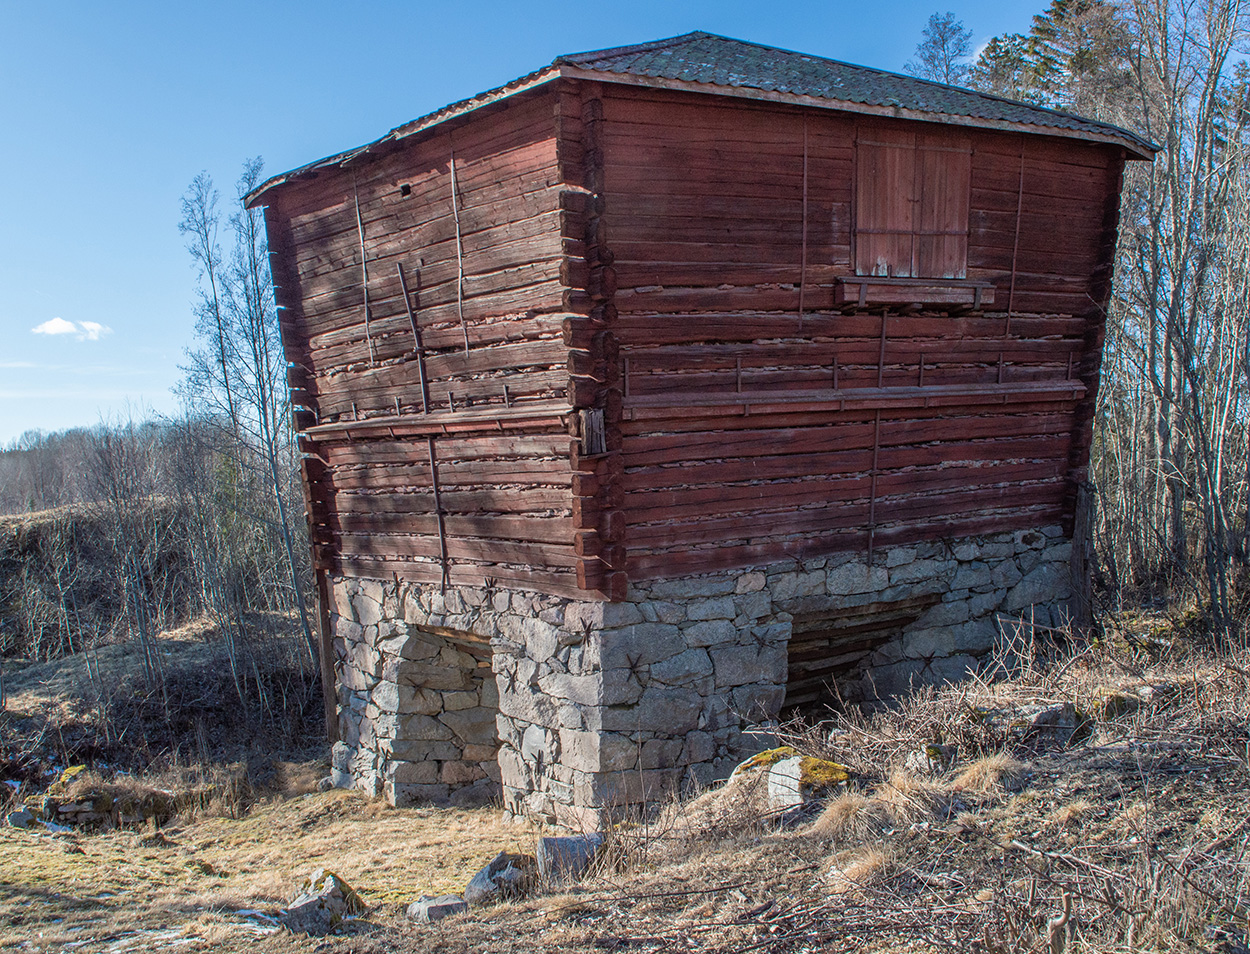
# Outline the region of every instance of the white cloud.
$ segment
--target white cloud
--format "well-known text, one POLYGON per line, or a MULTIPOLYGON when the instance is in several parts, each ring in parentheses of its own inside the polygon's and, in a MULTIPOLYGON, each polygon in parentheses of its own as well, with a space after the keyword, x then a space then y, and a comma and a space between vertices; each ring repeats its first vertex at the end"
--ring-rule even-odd
POLYGON ((79 336, 79 340, 99 340, 101 336, 111 333, 113 329, 96 322, 84 321, 78 323, 83 333, 79 336))
POLYGON ((94 321, 70 322, 58 316, 42 323, 31 329, 32 333, 55 336, 73 334, 81 341, 88 340, 95 341, 112 332, 111 328, 94 321))
POLYGON ((39 334, 56 335, 70 334, 77 333, 78 329, 74 323, 59 317, 55 317, 31 329, 33 333, 39 334))

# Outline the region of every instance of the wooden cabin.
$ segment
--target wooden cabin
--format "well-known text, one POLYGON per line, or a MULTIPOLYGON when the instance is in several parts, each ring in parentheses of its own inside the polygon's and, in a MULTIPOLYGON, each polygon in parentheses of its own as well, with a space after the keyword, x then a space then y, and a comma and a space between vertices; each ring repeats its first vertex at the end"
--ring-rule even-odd
POLYGON ((247 199, 264 210, 304 465, 327 673, 335 669, 338 778, 402 801, 503 797, 508 810, 571 826, 598 824, 606 811, 661 788, 723 776, 783 707, 816 703, 833 682, 845 697, 884 695, 916 680, 952 679, 977 666, 1007 625, 1061 623, 1072 606, 1071 539, 1087 463, 1124 162, 1151 159, 1155 146, 1105 123, 908 77, 701 33, 561 58, 537 72, 399 127, 372 143, 270 179, 247 199))

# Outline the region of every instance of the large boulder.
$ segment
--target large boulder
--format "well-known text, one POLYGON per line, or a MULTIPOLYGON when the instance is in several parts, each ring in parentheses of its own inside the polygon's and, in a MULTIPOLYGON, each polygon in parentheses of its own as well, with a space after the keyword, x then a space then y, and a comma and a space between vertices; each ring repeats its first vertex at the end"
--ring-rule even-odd
POLYGON ((291 930, 312 935, 323 935, 329 933, 347 917, 361 914, 368 908, 355 890, 333 872, 321 868, 312 874, 306 881, 300 893, 278 919, 291 930))
POLYGON ((450 916, 468 911, 468 905, 462 896, 448 894, 439 896, 422 896, 407 907, 407 916, 411 919, 421 922, 428 923, 450 916))
POLYGON ((548 883, 558 884, 573 880, 581 876, 592 863, 604 842, 602 834, 592 833, 580 835, 543 837, 539 839, 536 852, 539 875, 548 883))
POLYGON ((470 905, 479 905, 523 896, 532 885, 536 864, 535 857, 501 852, 471 879, 464 892, 464 900, 470 905))

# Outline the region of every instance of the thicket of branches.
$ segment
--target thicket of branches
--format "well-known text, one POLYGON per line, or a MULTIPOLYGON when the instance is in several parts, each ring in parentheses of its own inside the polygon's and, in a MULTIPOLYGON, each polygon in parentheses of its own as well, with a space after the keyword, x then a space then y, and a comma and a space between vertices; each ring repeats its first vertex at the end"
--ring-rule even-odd
POLYGON ((225 642, 234 689, 245 704, 270 708, 271 666, 272 638, 253 639, 262 618, 289 614, 304 638, 295 668, 304 672, 304 692, 316 690, 318 666, 307 614, 311 583, 299 472, 286 393, 286 364, 279 339, 262 220, 236 200, 260 181, 260 161, 246 162, 227 216, 208 175, 197 176, 184 196, 180 226, 197 273, 197 346, 189 352, 180 389, 185 410, 176 418, 108 423, 52 435, 29 433, 0 453, 0 512, 60 511, 0 522, 0 563, 0 606, 6 623, 0 633, 0 653, 44 659, 125 638, 140 642, 146 679, 153 692, 162 693, 165 682, 154 637, 160 630, 198 616, 209 616, 225 642))
MULTIPOLYGON (((1091 473, 1101 508, 1094 528, 1103 577, 1116 595, 1144 591, 1196 594, 1209 600, 1216 632, 1230 636, 1235 628, 1236 582, 1250 563, 1250 460, 1247 423, 1250 371, 1250 144, 1247 134, 1249 70, 1237 54, 1246 52, 1250 26, 1245 0, 1054 0, 1025 33, 994 37, 968 66, 968 84, 985 91, 1102 119, 1136 131, 1163 148, 1152 164, 1127 164, 1113 296, 1109 311, 1091 473)), ((957 62, 963 25, 935 13, 917 51, 916 63, 957 62)))

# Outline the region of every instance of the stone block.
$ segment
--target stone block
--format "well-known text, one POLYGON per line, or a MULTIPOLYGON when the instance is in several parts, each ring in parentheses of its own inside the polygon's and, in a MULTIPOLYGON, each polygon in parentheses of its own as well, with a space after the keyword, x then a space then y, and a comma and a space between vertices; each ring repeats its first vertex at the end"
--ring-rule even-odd
POLYGON ((966 601, 942 603, 936 604, 924 612, 917 620, 914 625, 918 628, 928 628, 952 625, 966 621, 970 614, 970 607, 966 601))
POLYGON ((492 745, 496 739, 496 712, 492 708, 480 707, 443 713, 439 718, 441 723, 452 731, 460 741, 465 744, 492 745))
POLYGON ((889 583, 893 585, 914 583, 926 580, 943 579, 950 576, 955 566, 948 561, 932 559, 918 559, 909 564, 893 568, 889 573, 889 583))
POLYGON ((733 598, 728 596, 692 600, 687 606, 686 615, 688 620, 694 621, 724 619, 732 619, 738 614, 733 598))
POLYGON ((606 707, 585 712, 588 725, 591 730, 603 729, 620 732, 644 731, 669 736, 680 736, 698 727, 699 717, 703 707, 703 697, 691 689, 654 687, 647 688, 636 705, 628 706, 606 707))
POLYGON ((787 656, 785 647, 774 645, 760 646, 754 643, 744 646, 725 646, 712 648, 709 652, 715 672, 716 686, 721 689, 759 682, 785 683, 787 670, 787 656))
POLYGON ((402 717, 395 738, 418 741, 452 740, 453 736, 453 730, 441 721, 427 715, 416 714, 402 717))
POLYGON ((785 684, 758 684, 739 686, 731 692, 731 708, 738 718, 752 722, 768 722, 777 718, 785 697, 785 684))
POLYGON ((978 561, 961 565, 956 571, 950 583, 951 589, 972 589, 990 584, 992 580, 992 572, 990 566, 983 562, 978 561))
POLYGON ((446 711, 457 711, 476 707, 480 705, 480 695, 477 691, 465 690, 445 692, 442 696, 443 706, 446 711))
POLYGON ((997 588, 1008 588, 1012 587, 1021 580, 1023 576, 1013 560, 1003 560, 993 567, 991 577, 991 584, 997 588))
POLYGON ((460 758, 464 748, 454 740, 416 740, 390 739, 379 741, 379 751, 393 758, 414 761, 428 760, 433 761, 441 761, 460 758))
POLYGON ((962 681, 971 673, 975 671, 977 663, 973 657, 966 655, 955 655, 932 661, 929 673, 932 681, 941 683, 962 681))
POLYGON ((559 734, 561 757, 561 764, 569 768, 592 773, 600 770, 600 760, 599 741, 601 734, 597 732, 561 729, 559 734))
POLYGON ((421 784, 436 784, 439 780, 439 763, 434 761, 401 761, 391 763, 388 771, 389 781, 399 785, 421 784))
POLYGON ((603 681, 600 675, 574 675, 555 672, 539 677, 538 686, 541 691, 556 700, 572 702, 581 706, 601 704, 603 681))
POLYGON ((382 789, 387 802, 396 807, 409 807, 425 804, 443 805, 448 803, 450 791, 446 784, 402 784, 387 781, 382 789))
POLYGON ((650 666, 650 677, 653 682, 675 686, 686 686, 712 674, 713 664, 706 650, 695 648, 686 651, 650 666))
POLYGON ((650 584, 648 588, 651 599, 685 601, 703 597, 711 597, 728 595, 734 592, 736 580, 728 575, 720 575, 661 581, 650 584))
POLYGON ((585 663, 602 669, 629 668, 639 665, 646 665, 672 656, 686 648, 680 631, 676 625, 644 622, 610 631, 594 634, 586 647, 585 663))
POLYGON ((916 558, 917 552, 915 547, 895 547, 888 550, 885 555, 885 564, 887 568, 892 568, 912 563, 916 558))
POLYGON ((1070 595, 1070 574, 1066 566, 1053 563, 1044 563, 1039 565, 1024 576, 1008 593, 1002 606, 1006 612, 1015 613, 1034 605, 1056 601, 1070 595))
POLYGON ((485 773, 477 762, 461 761, 447 761, 442 763, 438 780, 450 786, 458 786, 468 784, 486 777, 485 773))
POLYGON ((462 753, 464 760, 479 762, 493 761, 496 756, 498 748, 498 744, 468 744, 463 747, 462 753))
POLYGON ((769 593, 760 591, 748 593, 735 597, 735 607, 737 615, 733 618, 737 621, 751 621, 762 618, 768 615, 772 609, 773 602, 769 593))
POLYGON ((1035 529, 1014 532, 1013 539, 1017 552, 1029 549, 1041 549, 1048 543, 1045 533, 1035 529))
POLYGON ((713 620, 688 624, 681 629, 679 639, 684 637, 684 644, 678 647, 679 650, 687 645, 698 648, 714 646, 726 643, 732 643, 737 639, 739 631, 733 623, 727 620, 713 620))
POLYGON ((907 660, 893 665, 879 667, 871 673, 870 685, 878 698, 886 698, 904 693, 913 685, 913 681, 917 684, 923 681, 920 674, 924 671, 924 663, 918 660, 907 660))
POLYGON ((738 594, 749 594, 763 590, 766 584, 766 577, 764 573, 759 571, 749 571, 739 576, 735 583, 734 592, 738 594))
POLYGON ((641 749, 641 767, 645 770, 660 768, 670 768, 680 763, 683 746, 683 741, 679 739, 650 739, 643 743, 641 749))
POLYGON ((832 595, 845 595, 873 593, 885 588, 889 582, 889 571, 883 567, 871 567, 855 561, 841 565, 827 572, 826 585, 827 592, 832 595))
POLYGON ((715 750, 713 736, 707 732, 695 731, 687 733, 684 740, 681 762, 687 764, 706 762, 712 758, 715 750))
POLYGON ((400 671, 398 678, 402 684, 444 692, 448 691, 465 690, 472 688, 472 680, 470 671, 458 665, 436 665, 424 662, 412 662, 400 671))
POLYGON ((801 572, 783 572, 769 575, 768 589, 775 601, 826 593, 826 574, 824 570, 801 572))

